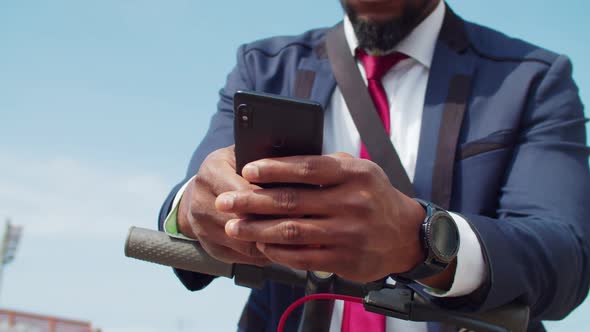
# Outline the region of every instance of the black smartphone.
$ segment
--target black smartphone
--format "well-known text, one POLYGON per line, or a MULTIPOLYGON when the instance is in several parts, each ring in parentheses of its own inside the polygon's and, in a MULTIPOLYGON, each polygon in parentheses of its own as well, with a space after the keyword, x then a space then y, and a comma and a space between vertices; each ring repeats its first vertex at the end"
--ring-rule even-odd
POLYGON ((237 91, 234 96, 234 126, 236 169, 240 175, 244 166, 250 162, 264 158, 300 155, 320 155, 322 151, 323 137, 323 109, 321 104, 305 100, 264 93, 247 91, 237 91))

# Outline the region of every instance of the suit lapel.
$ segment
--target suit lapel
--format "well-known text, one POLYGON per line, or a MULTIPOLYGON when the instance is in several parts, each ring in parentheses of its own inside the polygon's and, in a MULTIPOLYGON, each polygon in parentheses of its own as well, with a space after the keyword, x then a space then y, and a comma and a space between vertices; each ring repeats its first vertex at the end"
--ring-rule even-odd
POLYGON ((452 190, 455 155, 461 127, 471 89, 471 84, 475 71, 475 58, 467 52, 469 42, 464 27, 464 22, 447 7, 443 24, 436 46, 427 86, 422 122, 416 172, 414 179, 414 185, 417 196, 435 203, 446 209, 450 208, 452 190))
POLYGON ((318 102, 326 109, 329 105, 330 100, 336 84, 325 50, 325 44, 322 42, 314 48, 314 52, 312 56, 301 59, 296 76, 293 96, 301 98, 308 99, 318 102))

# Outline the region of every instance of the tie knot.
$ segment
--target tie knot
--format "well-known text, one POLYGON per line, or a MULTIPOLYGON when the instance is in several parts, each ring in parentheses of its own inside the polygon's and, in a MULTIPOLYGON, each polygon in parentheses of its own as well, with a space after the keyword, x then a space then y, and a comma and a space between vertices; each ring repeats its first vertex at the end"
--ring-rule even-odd
POLYGON ((365 69, 366 75, 368 80, 375 80, 380 81, 385 74, 393 67, 402 60, 407 58, 408 56, 402 53, 396 52, 391 53, 384 55, 377 56, 368 54, 363 50, 357 47, 356 54, 357 58, 361 60, 365 69))

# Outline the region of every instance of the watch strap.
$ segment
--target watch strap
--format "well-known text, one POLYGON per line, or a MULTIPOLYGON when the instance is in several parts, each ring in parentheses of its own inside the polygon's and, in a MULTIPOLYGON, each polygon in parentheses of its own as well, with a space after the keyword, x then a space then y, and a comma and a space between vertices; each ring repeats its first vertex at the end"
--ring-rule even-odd
POLYGON ((443 271, 449 264, 440 265, 436 264, 433 260, 430 264, 425 263, 427 262, 422 262, 411 270, 407 272, 399 274, 393 276, 399 279, 400 278, 412 281, 421 279, 426 278, 439 273, 443 271))

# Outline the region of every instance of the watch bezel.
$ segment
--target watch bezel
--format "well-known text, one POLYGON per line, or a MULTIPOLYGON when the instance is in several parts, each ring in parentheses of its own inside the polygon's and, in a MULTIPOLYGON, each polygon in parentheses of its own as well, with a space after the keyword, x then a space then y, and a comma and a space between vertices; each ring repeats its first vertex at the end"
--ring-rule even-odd
POLYGON ((434 212, 426 218, 423 227, 425 243, 434 259, 437 261, 446 265, 452 262, 455 258, 459 249, 459 234, 457 226, 452 217, 445 210, 439 210, 434 212), (432 230, 436 223, 440 223, 441 222, 446 222, 453 232, 456 240, 455 246, 452 253, 448 255, 444 253, 436 246, 436 242, 432 233, 432 230))
POLYGON ((438 274, 448 267, 451 262, 456 258, 460 247, 460 239, 458 227, 451 215, 443 209, 432 203, 418 199, 414 199, 423 206, 426 211, 426 217, 423 222, 420 229, 420 236, 423 247, 427 252, 424 261, 413 268, 409 271, 402 273, 391 275, 399 282, 409 283, 413 280, 420 280, 438 274), (456 240, 454 251, 451 256, 445 255, 438 248, 433 245, 435 243, 431 232, 433 221, 436 222, 442 217, 447 218, 456 232, 456 240))

